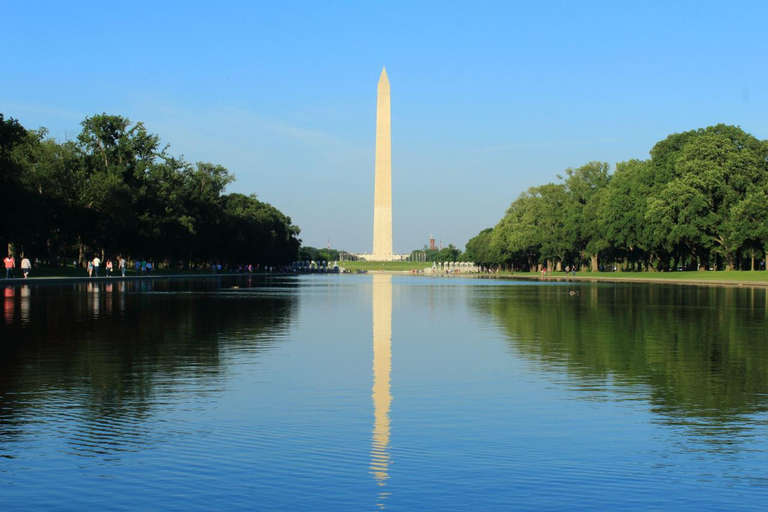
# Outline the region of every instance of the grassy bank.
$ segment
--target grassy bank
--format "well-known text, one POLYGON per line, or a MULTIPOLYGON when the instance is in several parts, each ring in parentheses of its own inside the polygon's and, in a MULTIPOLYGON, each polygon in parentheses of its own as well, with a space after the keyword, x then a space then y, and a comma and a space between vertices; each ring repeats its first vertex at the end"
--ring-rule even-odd
MULTIPOLYGON (((636 281, 698 283, 741 283, 768 284, 768 271, 676 271, 674 272, 601 272, 597 273, 577 272, 575 279, 579 280, 610 281, 636 281)), ((362 271, 409 272, 413 270, 425 270, 431 268, 431 263, 398 261, 392 262, 345 261, 338 264, 351 272, 362 271)), ((87 270, 79 268, 65 267, 38 267, 31 270, 30 279, 41 278, 88 278, 87 270)), ((549 280, 559 278, 574 279, 574 277, 559 271, 542 278, 538 272, 501 272, 495 275, 503 277, 549 280)), ((208 271, 158 269, 151 273, 155 276, 206 275, 213 275, 208 271)), ((141 275, 132 269, 126 272, 126 277, 135 277, 141 275)), ((24 277, 21 271, 18 267, 14 273, 16 278, 24 277)), ((106 277, 105 269, 100 269, 100 277, 106 277)), ((119 271, 112 274, 118 277, 119 271)))
MULTIPOLYGON (((69 267, 34 267, 30 273, 29 279, 38 278, 87 278, 88 274, 86 269, 69 267)), ((199 274, 211 274, 210 271, 159 269, 153 270, 151 275, 164 276, 199 274)), ((141 276, 140 272, 131 269, 126 271, 126 277, 132 277, 141 276)), ((23 278, 23 274, 20 268, 17 267, 14 271, 14 278, 23 278)), ((106 270, 102 267, 99 273, 99 277, 107 277, 106 270)), ((120 276, 119 270, 113 270, 113 276, 120 276)), ((4 268, 3 273, 0 277, 5 277, 4 268)))
MULTIPOLYGON (((575 279, 580 280, 609 281, 625 281, 697 283, 723 283, 727 284, 742 283, 768 284, 768 272, 762 271, 676 271, 674 272, 617 272, 583 273, 577 272, 575 279)), ((542 278, 538 272, 522 272, 520 273, 501 273, 500 275, 533 279, 544 279, 565 278, 574 279, 574 277, 559 271, 542 278)))
POLYGON ((389 262, 354 261, 345 261, 337 263, 342 267, 353 272, 358 270, 375 271, 379 270, 384 271, 399 271, 408 272, 412 270, 420 270, 428 268, 431 268, 432 263, 403 261, 389 262))
MULTIPOLYGON (((732 284, 743 283, 768 284, 768 271, 674 271, 672 272, 577 272, 575 279, 580 280, 609 281, 626 280, 659 282, 704 283, 717 283, 732 284)), ((432 263, 416 262, 379 262, 357 261, 355 262, 339 262, 341 266, 353 272, 358 270, 375 271, 405 271, 429 269, 432 263)), ((562 272, 556 272, 542 278, 538 272, 499 272, 498 276, 532 279, 574 278, 562 272)))

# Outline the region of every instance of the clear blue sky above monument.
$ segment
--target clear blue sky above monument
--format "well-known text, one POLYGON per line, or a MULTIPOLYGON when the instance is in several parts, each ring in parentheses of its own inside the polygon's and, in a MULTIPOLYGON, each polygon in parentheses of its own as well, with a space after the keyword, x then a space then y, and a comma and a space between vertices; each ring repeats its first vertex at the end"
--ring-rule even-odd
POLYGON ((392 88, 394 250, 399 253, 422 247, 432 233, 438 240, 463 247, 468 239, 499 221, 512 200, 529 187, 556 180, 565 169, 596 160, 611 163, 647 156, 653 144, 669 134, 723 122, 737 125, 761 139, 768 138, 767 2, 547 2, 442 2, 128 2, 6 2, 3 11, 0 93, 0 112, 30 128, 46 126, 57 139, 74 138, 84 117, 104 112, 140 121, 170 145, 171 154, 225 165, 238 179, 228 190, 255 194, 290 216, 302 229, 304 244, 365 252, 371 251, 376 92, 381 67, 386 65, 392 88))

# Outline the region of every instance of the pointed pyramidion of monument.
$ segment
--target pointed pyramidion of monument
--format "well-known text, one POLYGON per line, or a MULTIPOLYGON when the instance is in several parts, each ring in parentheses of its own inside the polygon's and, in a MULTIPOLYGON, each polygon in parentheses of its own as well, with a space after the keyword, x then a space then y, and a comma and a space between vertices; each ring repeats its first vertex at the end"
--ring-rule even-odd
POLYGON ((392 237, 392 209, 391 186, 391 125, 390 102, 390 86, 385 67, 383 69, 378 83, 376 131, 375 170, 374 210, 373 243, 373 259, 377 261, 389 261, 393 260, 392 237))

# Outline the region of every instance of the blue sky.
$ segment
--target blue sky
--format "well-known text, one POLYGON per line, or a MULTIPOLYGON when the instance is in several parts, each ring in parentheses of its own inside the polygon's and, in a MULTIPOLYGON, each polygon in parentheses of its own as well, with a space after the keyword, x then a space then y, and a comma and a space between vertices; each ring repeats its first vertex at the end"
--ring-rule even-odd
POLYGON ((251 193, 276 206, 301 227, 304 244, 366 253, 371 250, 376 89, 382 66, 386 66, 392 90, 394 249, 400 253, 423 247, 430 235, 463 248, 468 239, 499 221, 509 204, 529 187, 553 181, 568 167, 577 167, 594 160, 614 163, 634 158, 646 159, 653 144, 672 133, 723 123, 738 125, 762 140, 768 138, 767 2, 267 2, 134 2, 110 5, 100 2, 5 2, 0 37, 0 112, 30 128, 47 127, 56 139, 75 138, 85 117, 103 112, 125 116, 159 134, 174 155, 224 165, 238 178, 228 191, 251 193))

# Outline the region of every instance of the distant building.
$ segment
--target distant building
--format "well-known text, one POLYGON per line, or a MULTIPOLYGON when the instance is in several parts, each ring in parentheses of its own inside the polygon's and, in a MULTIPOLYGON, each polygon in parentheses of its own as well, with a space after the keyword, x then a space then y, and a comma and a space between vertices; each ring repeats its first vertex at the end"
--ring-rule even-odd
POLYGON ((435 238, 433 237, 431 237, 429 241, 429 248, 430 250, 434 250, 436 249, 435 238))

